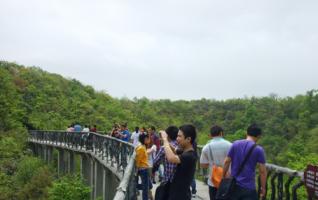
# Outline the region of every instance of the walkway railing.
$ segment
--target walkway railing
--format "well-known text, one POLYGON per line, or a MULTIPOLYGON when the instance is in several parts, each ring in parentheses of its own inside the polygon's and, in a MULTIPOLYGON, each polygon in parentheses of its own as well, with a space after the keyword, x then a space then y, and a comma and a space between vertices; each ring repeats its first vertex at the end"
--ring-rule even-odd
MULTIPOLYGON (((303 172, 298 171, 283 167, 272 164, 266 164, 266 166, 268 173, 267 179, 266 188, 267 193, 264 199, 277 200, 284 200, 282 199, 291 200, 289 199, 295 200, 300 199, 297 194, 298 189, 304 185, 303 178, 303 172)), ((200 164, 198 160, 197 167, 197 175, 200 177, 206 182, 207 178, 209 178, 208 170, 200 168, 200 164)), ((201 156, 203 146, 199 145, 198 148, 198 155, 201 156)), ((257 184, 258 186, 258 193, 260 190, 260 177, 258 176, 257 184)))
POLYGON ((102 164, 116 172, 116 176, 120 178, 121 181, 118 187, 114 199, 119 200, 123 200, 134 199, 136 195, 135 166, 135 157, 134 148, 132 144, 123 141, 109 136, 90 132, 75 132, 53 131, 45 131, 33 130, 29 132, 29 142, 52 146, 74 151, 80 153, 86 153, 94 156, 98 160, 103 161, 102 164))
MULTIPOLYGON (((56 147, 63 148, 77 152, 91 154, 104 163, 105 167, 116 168, 115 173, 121 180, 117 189, 114 199, 119 200, 125 200, 136 199, 135 162, 135 157, 134 148, 132 144, 108 136, 95 133, 74 132, 52 131, 30 131, 29 142, 56 147)), ((271 164, 266 164, 268 171, 268 175, 266 189, 267 193, 265 199, 277 200, 289 199, 297 200, 299 195, 297 193, 298 189, 304 185, 303 180, 303 172, 297 171, 271 164)), ((200 165, 198 161, 196 175, 207 181, 208 175, 207 170, 200 168, 200 165)), ((202 150, 202 146, 198 146, 198 155, 200 156, 202 150)), ((260 185, 260 179, 258 176, 258 192, 260 185)))

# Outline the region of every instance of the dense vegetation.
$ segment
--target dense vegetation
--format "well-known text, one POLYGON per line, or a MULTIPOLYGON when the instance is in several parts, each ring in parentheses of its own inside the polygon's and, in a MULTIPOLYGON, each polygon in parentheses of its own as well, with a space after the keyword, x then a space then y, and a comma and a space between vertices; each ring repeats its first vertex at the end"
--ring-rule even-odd
POLYGON ((259 98, 232 99, 221 101, 204 99, 191 101, 151 100, 144 98, 130 100, 125 98, 120 99, 112 98, 108 93, 95 91, 91 86, 86 86, 73 79, 66 79, 59 75, 49 73, 35 67, 26 67, 6 62, 0 62, 0 195, 0 199, 48 199, 48 189, 57 184, 52 184, 52 176, 48 175, 50 170, 40 162, 32 160, 26 147, 25 141, 28 129, 44 129, 65 130, 67 126, 74 122, 78 122, 82 124, 97 124, 98 131, 109 132, 114 122, 127 122, 131 131, 135 125, 146 126, 154 125, 158 128, 164 128, 171 124, 178 125, 185 123, 193 123, 199 131, 199 143, 204 144, 208 139, 209 127, 214 124, 224 126, 226 137, 231 140, 243 138, 248 124, 255 122, 263 126, 264 136, 260 142, 265 148, 269 162, 301 170, 309 163, 318 163, 318 90, 312 90, 303 95, 292 97, 281 98, 275 95, 259 98), (27 182, 44 187, 31 188, 27 182), (39 196, 33 197, 28 196, 30 191, 39 196), (28 166, 36 170, 31 172, 27 170, 28 166))

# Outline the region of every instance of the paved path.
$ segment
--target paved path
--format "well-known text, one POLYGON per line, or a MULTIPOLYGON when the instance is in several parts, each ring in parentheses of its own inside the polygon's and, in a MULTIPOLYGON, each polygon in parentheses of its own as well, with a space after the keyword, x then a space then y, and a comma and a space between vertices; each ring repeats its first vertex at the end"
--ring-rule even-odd
MULTIPOLYGON (((208 186, 202 182, 197 180, 196 179, 197 194, 195 198, 192 198, 192 200, 209 200, 208 186)), ((154 197, 155 191, 156 189, 159 184, 157 183, 158 184, 154 184, 153 187, 152 192, 154 197)), ((142 200, 141 196, 141 192, 140 190, 140 195, 138 196, 138 200, 142 200)))

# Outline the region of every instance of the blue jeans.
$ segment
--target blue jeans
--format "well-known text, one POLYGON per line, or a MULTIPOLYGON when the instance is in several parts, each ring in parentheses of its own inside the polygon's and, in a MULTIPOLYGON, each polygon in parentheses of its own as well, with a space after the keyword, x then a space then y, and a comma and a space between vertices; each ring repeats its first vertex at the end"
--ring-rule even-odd
POLYGON ((148 169, 139 169, 138 171, 138 175, 137 180, 138 182, 138 177, 140 176, 142 182, 141 184, 137 184, 137 188, 138 190, 142 190, 142 200, 148 200, 148 193, 150 189, 151 187, 152 189, 152 185, 149 174, 148 169))
POLYGON ((196 194, 197 190, 196 189, 196 182, 194 177, 191 183, 191 185, 192 191, 191 189, 192 194, 196 194))
POLYGON ((233 194, 231 200, 258 200, 258 196, 256 190, 253 190, 241 187, 237 185, 236 186, 234 192, 234 196, 233 194))

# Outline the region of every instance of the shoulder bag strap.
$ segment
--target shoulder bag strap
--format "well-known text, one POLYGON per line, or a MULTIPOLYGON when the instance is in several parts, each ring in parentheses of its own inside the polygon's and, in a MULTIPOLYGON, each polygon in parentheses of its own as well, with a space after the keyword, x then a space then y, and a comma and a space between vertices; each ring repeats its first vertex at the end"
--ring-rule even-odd
POLYGON ((213 160, 213 165, 220 166, 220 162, 219 164, 214 158, 212 149, 212 145, 209 145, 209 148, 212 160, 213 160))
POLYGON ((211 157, 214 163, 213 153, 212 152, 212 148, 210 144, 208 145, 211 157))
POLYGON ((246 163, 252 152, 255 148, 257 146, 256 142, 251 148, 246 156, 243 161, 241 165, 240 166, 238 173, 235 175, 237 176, 241 173, 244 167, 244 166, 246 163))

